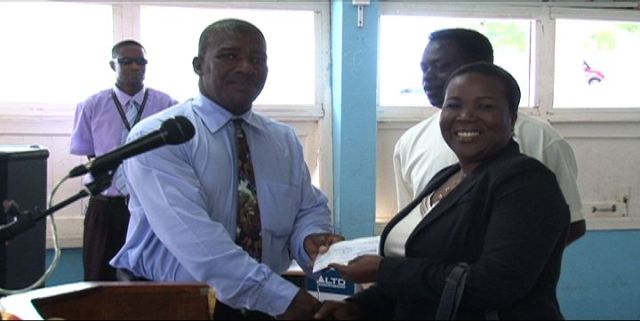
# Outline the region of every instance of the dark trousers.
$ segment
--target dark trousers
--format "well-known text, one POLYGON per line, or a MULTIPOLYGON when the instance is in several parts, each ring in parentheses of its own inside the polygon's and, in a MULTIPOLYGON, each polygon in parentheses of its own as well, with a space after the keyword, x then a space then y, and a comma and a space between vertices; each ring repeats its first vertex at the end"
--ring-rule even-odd
POLYGON ((276 319, 264 313, 257 311, 246 311, 242 310, 234 309, 223 303, 217 300, 215 308, 213 319, 216 320, 274 320, 276 319))
POLYGON ((85 281, 116 281, 116 270, 109 265, 109 261, 114 257, 124 244, 126 236, 130 215, 127 206, 127 200, 123 197, 116 197, 94 196, 90 198, 84 222, 83 249, 84 277, 85 281))

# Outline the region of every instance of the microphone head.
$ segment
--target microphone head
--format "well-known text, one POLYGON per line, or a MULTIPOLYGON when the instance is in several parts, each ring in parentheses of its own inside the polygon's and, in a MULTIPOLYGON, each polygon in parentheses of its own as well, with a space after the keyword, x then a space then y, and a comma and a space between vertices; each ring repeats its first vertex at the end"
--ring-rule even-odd
POLYGON ((186 117, 182 116, 178 116, 165 120, 161 125, 160 130, 166 131, 167 135, 165 140, 167 144, 174 145, 181 144, 189 140, 193 137, 195 133, 195 129, 193 125, 186 117))

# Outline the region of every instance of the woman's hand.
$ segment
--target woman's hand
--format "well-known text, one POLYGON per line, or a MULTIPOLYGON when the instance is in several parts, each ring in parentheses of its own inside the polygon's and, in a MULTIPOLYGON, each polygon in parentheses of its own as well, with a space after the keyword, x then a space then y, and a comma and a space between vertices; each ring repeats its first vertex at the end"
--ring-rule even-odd
POLYGON ((335 264, 335 263, 328 265, 340 273, 341 276, 347 280, 359 283, 368 283, 375 282, 378 276, 379 266, 383 260, 383 256, 371 255, 364 255, 351 260, 347 265, 335 264))

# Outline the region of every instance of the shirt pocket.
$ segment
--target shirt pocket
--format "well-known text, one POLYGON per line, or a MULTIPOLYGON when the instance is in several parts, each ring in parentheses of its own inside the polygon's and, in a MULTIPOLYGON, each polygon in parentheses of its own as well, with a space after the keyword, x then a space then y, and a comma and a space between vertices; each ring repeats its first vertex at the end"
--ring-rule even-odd
POLYGON ((269 181, 262 181, 259 186, 259 197, 258 201, 260 205, 262 230, 263 250, 263 262, 276 271, 283 272, 289 267, 290 261, 290 239, 293 232, 293 228, 299 208, 299 191, 295 186, 269 181))
POLYGON ((261 212, 262 224, 263 229, 276 235, 288 235, 291 233, 296 216, 299 209, 299 195, 298 190, 295 186, 269 181, 264 181, 258 184, 258 200, 261 212))

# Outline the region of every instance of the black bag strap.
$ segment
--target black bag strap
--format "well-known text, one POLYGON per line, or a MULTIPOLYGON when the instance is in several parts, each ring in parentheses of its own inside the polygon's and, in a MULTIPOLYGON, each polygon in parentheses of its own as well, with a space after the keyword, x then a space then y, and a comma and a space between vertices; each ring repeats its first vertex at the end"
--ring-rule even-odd
POLYGON ((458 263, 452 270, 448 276, 442 293, 440 302, 436 313, 435 320, 455 320, 459 305, 463 295, 464 289, 469 268, 468 263, 458 263))

